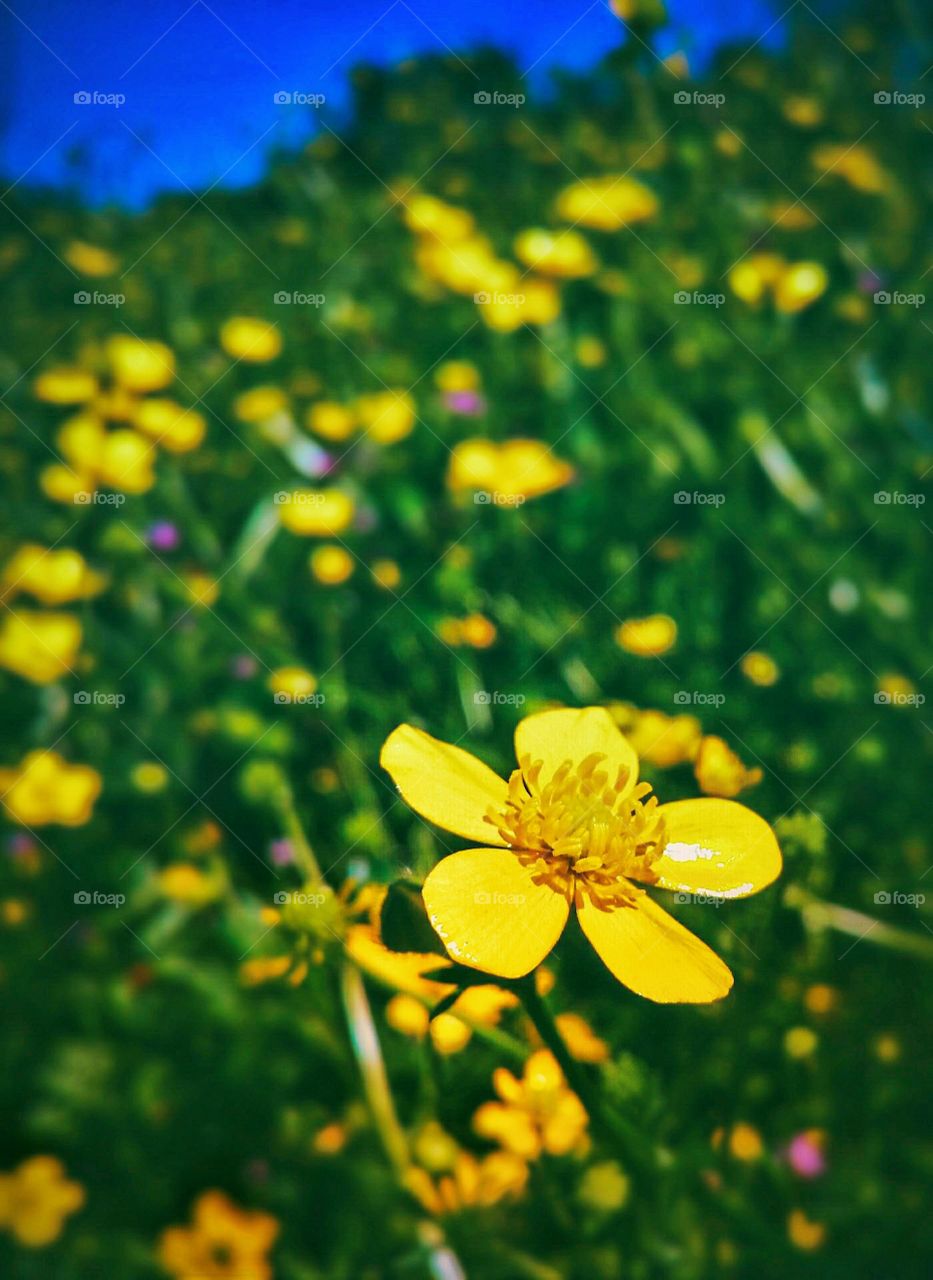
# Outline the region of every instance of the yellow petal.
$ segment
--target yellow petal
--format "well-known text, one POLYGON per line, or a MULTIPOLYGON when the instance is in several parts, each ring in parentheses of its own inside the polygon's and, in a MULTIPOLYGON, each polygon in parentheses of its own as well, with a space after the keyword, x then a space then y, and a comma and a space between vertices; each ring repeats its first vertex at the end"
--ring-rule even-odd
POLYGON ((613 781, 620 765, 628 771, 630 782, 637 778, 638 758, 630 743, 619 731, 606 709, 599 707, 581 709, 556 709, 525 717, 516 728, 515 737, 516 756, 520 763, 526 755, 532 762, 543 759, 544 765, 537 784, 543 786, 563 762, 569 759, 577 765, 595 752, 606 756, 605 766, 613 781))
POLYGON ((714 798, 701 798, 673 802, 660 806, 658 813, 664 817, 667 841, 664 853, 650 868, 659 875, 658 888, 726 898, 741 898, 759 891, 774 881, 782 869, 782 856, 774 833, 766 821, 750 809, 733 801, 714 798))
POLYGON ((429 874, 423 886, 423 896, 429 918, 451 957, 461 963, 502 977, 517 978, 529 973, 554 948, 570 912, 566 898, 548 885, 535 884, 532 868, 524 866, 513 852, 481 847, 456 853, 442 860, 429 874))
POLYGON ((392 778, 406 802, 418 813, 440 827, 459 835, 493 845, 501 844, 494 826, 484 820, 490 807, 503 812, 508 798, 508 785, 485 765, 467 752, 451 744, 445 743, 410 725, 404 724, 393 731, 383 746, 379 761, 392 778))
POLYGON ((600 910, 586 895, 578 911, 579 921, 585 934, 613 975, 637 994, 661 1003, 681 1002, 707 1003, 725 996, 734 982, 730 970, 707 946, 644 894, 638 900, 637 906, 600 910))

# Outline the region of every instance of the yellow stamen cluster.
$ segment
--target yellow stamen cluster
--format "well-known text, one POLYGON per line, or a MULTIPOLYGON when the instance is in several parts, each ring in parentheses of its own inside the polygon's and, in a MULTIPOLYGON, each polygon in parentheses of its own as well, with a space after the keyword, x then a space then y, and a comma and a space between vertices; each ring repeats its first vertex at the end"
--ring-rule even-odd
POLYGON ((577 765, 570 760, 564 761, 545 784, 540 783, 543 762, 522 758, 509 780, 509 796, 504 812, 490 811, 485 817, 525 865, 534 865, 536 882, 547 883, 573 901, 586 891, 596 905, 605 909, 634 904, 641 892, 627 878, 652 883, 655 877, 651 867, 665 845, 664 823, 649 783, 636 783, 635 775, 620 765, 614 780, 605 765, 606 755, 594 752, 577 765))

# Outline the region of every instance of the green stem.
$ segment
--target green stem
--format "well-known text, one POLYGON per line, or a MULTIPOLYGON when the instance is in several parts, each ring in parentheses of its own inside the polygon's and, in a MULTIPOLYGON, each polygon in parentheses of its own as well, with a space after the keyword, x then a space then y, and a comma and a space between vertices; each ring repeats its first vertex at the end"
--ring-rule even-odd
POLYGON ((306 835, 295 807, 293 795, 290 787, 286 784, 282 786, 280 802, 277 806, 288 837, 293 847, 297 864, 308 882, 322 883, 324 879, 315 855, 306 835))

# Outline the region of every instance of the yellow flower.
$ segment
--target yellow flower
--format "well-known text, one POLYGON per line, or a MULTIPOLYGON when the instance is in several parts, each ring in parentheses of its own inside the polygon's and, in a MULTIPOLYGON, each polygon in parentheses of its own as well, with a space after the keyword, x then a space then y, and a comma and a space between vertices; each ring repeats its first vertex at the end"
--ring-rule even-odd
POLYGON ((647 783, 637 783, 638 758, 604 708, 559 709, 528 716, 516 727, 515 744, 519 766, 507 782, 459 747, 446 744, 407 724, 396 729, 384 744, 380 759, 409 805, 424 818, 480 845, 446 857, 428 874, 422 893, 430 921, 453 960, 502 977, 519 978, 538 966, 558 941, 573 904, 583 931, 613 975, 637 993, 657 1001, 707 1002, 725 996, 732 984, 732 973, 708 947, 661 909, 640 885, 722 898, 744 897, 769 885, 781 871, 781 854, 770 826, 754 812, 731 801, 703 798, 658 805, 647 783))
POLYGON ((506 1068, 497 1068, 493 1075, 493 1085, 501 1101, 483 1103, 474 1115, 473 1126, 478 1135, 497 1142, 507 1150, 527 1160, 535 1160, 544 1152, 551 1155, 564 1155, 580 1145, 586 1134, 589 1118, 577 1095, 567 1086, 559 1065, 550 1050, 535 1051, 525 1062, 523 1077, 520 1081, 506 1068))
POLYGON ((514 439, 500 443, 480 438, 474 438, 458 443, 453 449, 447 476, 448 487, 455 493, 470 491, 484 495, 485 501, 507 505, 519 505, 521 501, 548 493, 569 483, 575 477, 572 466, 556 457, 544 442, 528 439, 514 439))
POLYGON ((467 1208, 491 1206, 505 1199, 515 1199, 523 1193, 528 1177, 528 1168, 524 1160, 508 1152, 497 1151, 480 1158, 461 1150, 455 1158, 452 1174, 441 1176, 436 1182, 424 1169, 412 1167, 405 1176, 405 1184, 426 1211, 435 1216, 457 1213, 467 1208))
POLYGON ((8 814, 13 820, 30 827, 53 823, 71 827, 83 825, 90 820, 95 802, 101 791, 102 781, 96 770, 86 765, 71 765, 55 752, 41 749, 28 753, 16 768, 0 770, 0 789, 4 792, 2 802, 8 814))
POLYGON ((354 516, 354 503, 349 495, 338 489, 318 490, 303 489, 277 495, 279 519, 282 525, 291 532, 303 536, 315 536, 332 537, 338 536, 348 528, 354 516))
POLYGON ((386 590, 393 590, 401 583, 401 572, 397 563, 393 560, 383 559, 374 562, 371 567, 372 577, 377 585, 386 590))
POLYGON ((665 614, 657 614, 642 618, 628 619, 620 624, 615 632, 616 643, 629 653, 644 657, 659 656, 669 651, 676 642, 678 630, 674 619, 665 614))
POLYGON ((280 332, 275 325, 267 321, 252 317, 236 316, 226 321, 220 329, 220 341, 224 350, 233 358, 246 363, 264 363, 275 359, 282 350, 282 338, 280 332))
POLYGON ((311 672, 301 666, 287 666, 276 669, 272 672, 269 679, 269 686, 272 692, 277 695, 283 695, 286 700, 302 699, 311 696, 316 692, 318 685, 317 679, 311 672))
POLYGON ((473 364, 467 361, 451 360, 443 363, 437 368, 434 374, 434 382, 439 390, 446 393, 452 393, 478 391, 481 384, 479 372, 473 364))
POLYGON ((575 230, 550 231, 540 228, 531 228, 522 232, 516 237, 514 247, 516 256, 527 266, 548 275, 566 279, 580 278, 593 274, 598 268, 598 262, 588 242, 575 230))
POLYGON ((34 383, 34 393, 39 400, 56 405, 67 405, 85 402, 96 395, 98 388, 97 378, 91 373, 81 368, 66 366, 59 366, 45 371, 37 377, 34 383))
POLYGON ((351 408, 329 401, 320 401, 310 407, 306 416, 306 426, 314 433, 324 439, 334 442, 340 442, 350 437, 357 428, 357 415, 351 408))
POLYGON ((62 423, 56 434, 56 443, 61 453, 76 472, 93 472, 96 468, 99 456, 106 438, 106 429, 100 418, 93 413, 85 410, 71 416, 62 423))
POLYGON ((782 105, 782 112, 786 119, 792 123, 805 128, 811 128, 822 122, 824 115, 822 104, 815 98, 798 94, 792 94, 785 99, 782 105))
POLYGON ((826 290, 829 278, 826 270, 820 263, 807 261, 790 264, 779 276, 774 289, 775 308, 785 313, 795 313, 806 308, 819 298, 826 290))
POLYGON ((87 407, 92 413, 108 420, 115 421, 128 422, 132 417, 139 403, 139 397, 130 389, 115 384, 94 398, 87 407))
POLYGON ((578 1198, 586 1207, 607 1213, 615 1212, 622 1208, 628 1200, 630 1192, 630 1181, 616 1161, 609 1160, 599 1162, 589 1167, 581 1180, 578 1190, 578 1198))
POLYGON ((338 585, 348 580, 354 572, 355 562, 352 556, 341 546, 334 544, 326 544, 312 550, 309 560, 310 572, 315 579, 325 585, 338 585))
POLYGON ((605 176, 574 183, 563 190, 557 199, 556 210, 558 217, 575 225, 583 225, 600 230, 612 231, 653 217, 658 207, 657 198, 651 190, 632 178, 622 175, 617 177, 605 176))
POLYGON ((236 1206, 223 1192, 213 1190, 202 1193, 195 1204, 192 1225, 188 1227, 175 1226, 165 1229, 159 1238, 158 1261, 177 1280, 272 1280, 273 1272, 267 1256, 279 1232, 279 1222, 267 1213, 246 1211, 236 1206))
POLYGON ((386 1005, 386 1022, 396 1031, 416 1039, 421 1039, 427 1033, 430 1022, 430 1014, 428 1008, 419 1000, 409 994, 401 993, 392 997, 386 1005))
POLYGON ((175 377, 175 361, 173 352, 167 345, 159 341, 138 339, 128 334, 116 334, 107 341, 106 352, 114 379, 124 389, 142 393, 159 390, 169 385, 175 377))
POLYGON ((156 482, 152 466, 155 456, 154 447, 144 437, 129 429, 119 429, 106 435, 98 461, 98 473, 100 481, 109 487, 133 494, 145 493, 156 482))
POLYGON ((66 247, 63 255, 66 261, 79 272, 89 277, 101 277, 114 274, 119 268, 119 260, 107 250, 75 239, 66 247))
POLYGON ((485 649, 490 647, 494 644, 497 637, 497 629, 494 623, 482 614, 473 613, 459 621, 459 633, 461 643, 469 647, 480 649, 485 649))
POLYGON ((816 1050, 818 1046, 818 1038, 815 1032, 810 1028, 802 1026, 798 1026, 789 1029, 786 1033, 784 1039, 785 1050, 789 1057, 796 1060, 801 1060, 811 1056, 816 1050))
POLYGON ((807 988, 804 997, 804 1002, 808 1011, 817 1015, 824 1015, 830 1013, 835 1007, 838 1001, 838 991, 830 985, 822 983, 816 983, 807 988))
POLYGON ((595 1034, 582 1016, 572 1012, 566 1012, 556 1015, 555 1022, 571 1056, 580 1062, 599 1063, 608 1060, 610 1053, 608 1044, 595 1034))
POLYGON ((247 987, 257 986, 284 976, 292 966, 292 957, 287 955, 255 957, 243 962, 240 966, 239 973, 240 981, 247 987))
POLYGON ((873 1051, 878 1060, 886 1064, 891 1064, 899 1060, 902 1051, 900 1041, 893 1035, 885 1033, 876 1037, 872 1044, 873 1051))
POLYGON ((748 769, 722 738, 710 734, 702 739, 694 766, 694 774, 702 790, 708 795, 732 798, 745 789, 758 784, 763 776, 762 768, 748 769))
POLYGON ((210 609, 219 597, 220 589, 219 582, 206 573, 196 571, 185 574, 184 583, 188 599, 192 605, 210 609))
POLYGON ((144 761, 135 766, 130 775, 131 780, 135 788, 143 794, 157 794, 164 790, 168 784, 169 778, 168 770, 156 761, 144 761))
POLYGON ((74 503, 78 494, 85 494, 94 489, 95 485, 93 478, 87 474, 78 473, 65 466, 57 464, 51 464, 42 469, 39 476, 40 487, 45 495, 53 501, 68 504, 74 503))
POLYGON ((222 876, 218 874, 208 874, 192 864, 176 863, 161 870, 158 877, 158 887, 161 894, 171 902, 195 909, 200 909, 215 901, 223 894, 225 886, 222 876))
POLYGON ((789 1239, 799 1249, 810 1252, 820 1248, 826 1240, 826 1229, 825 1225, 809 1219, 802 1209, 793 1209, 789 1215, 787 1221, 787 1230, 789 1239))
POLYGON ((416 410, 414 400, 408 392, 401 390, 387 390, 359 397, 355 402, 354 408, 366 436, 378 444, 386 445, 398 442, 410 434, 416 421, 416 410))
POLYGON ((746 1162, 754 1162, 761 1158, 764 1150, 764 1146, 759 1131, 749 1124, 744 1122, 739 1122, 732 1127, 729 1137, 729 1149, 732 1156, 736 1159, 746 1162))
POLYGON ((289 406, 288 396, 279 387, 269 385, 256 387, 239 394, 233 402, 233 413, 241 421, 253 424, 260 424, 287 410, 289 406))
POLYGON ((421 235, 430 235, 449 242, 461 241, 471 236, 475 225, 472 215, 467 211, 450 205, 437 198, 427 194, 415 194, 407 202, 404 209, 404 220, 409 229, 421 235))
POLYGON ((199 447, 206 433, 207 425, 204 415, 192 408, 186 408, 169 399, 163 398, 150 398, 140 403, 133 417, 133 426, 140 432, 173 453, 189 452, 199 447))
POLYGON ((92 597, 103 589, 105 581, 102 576, 93 572, 79 552, 71 549, 54 550, 30 542, 21 546, 7 564, 2 577, 3 594, 7 599, 15 592, 27 592, 45 605, 54 606, 92 597))
POLYGON ((86 1200, 83 1185, 66 1179, 64 1165, 54 1156, 39 1155, 26 1159, 12 1172, 0 1174, 0 1228, 9 1231, 20 1245, 29 1248, 41 1248, 52 1244, 61 1234, 67 1217, 81 1208, 86 1200))
POLYGON ((602 366, 607 360, 607 349, 600 339, 592 335, 584 335, 578 339, 575 345, 575 354, 578 361, 584 368, 596 368, 602 366))
POLYGON ((839 176, 857 190, 871 194, 883 194, 890 185, 889 177, 872 152, 865 146, 844 143, 840 144, 825 144, 815 148, 811 155, 812 164, 823 174, 839 176))
POLYGON ((696 717, 686 714, 670 716, 663 712, 653 709, 640 710, 631 704, 621 703, 608 708, 620 730, 628 737, 639 758, 658 767, 671 767, 695 759, 702 737, 701 723, 696 717))
POLYGON ((740 668, 743 674, 753 683, 762 687, 770 687, 776 683, 780 675, 780 671, 776 662, 768 655, 759 651, 750 651, 741 659, 740 668))
POLYGON ((764 296, 767 290, 774 286, 785 267, 784 261, 779 255, 763 252, 751 254, 734 265, 728 273, 727 281, 732 291, 743 301, 756 306, 764 296))
POLYGON ((0 623, 0 665, 36 684, 49 684, 67 673, 73 674, 83 635, 81 623, 75 616, 65 613, 42 613, 24 610, 16 613, 7 612, 0 623))

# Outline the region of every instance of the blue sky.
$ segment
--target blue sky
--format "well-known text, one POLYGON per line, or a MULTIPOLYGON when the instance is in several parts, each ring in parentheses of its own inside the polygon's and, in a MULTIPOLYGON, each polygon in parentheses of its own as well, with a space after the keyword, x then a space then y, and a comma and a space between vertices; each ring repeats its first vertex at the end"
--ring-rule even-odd
MULTIPOLYGON (((622 29, 603 0, 517 0, 468 6, 441 0, 273 0, 158 0, 146 4, 107 0, 4 0, 0 9, 0 172, 9 184, 79 186, 86 199, 140 205, 164 190, 255 182, 272 147, 295 141, 308 127, 307 112, 274 104, 276 92, 324 94, 329 110, 347 105, 347 73, 359 60, 389 63, 416 53, 451 50, 462 52, 484 42, 513 52, 535 88, 542 89, 553 66, 583 69, 619 42, 622 29), (75 94, 99 95, 98 101, 75 102, 75 94)), ((781 39, 780 23, 768 32, 784 9, 762 0, 668 0, 671 25, 658 42, 661 53, 684 47, 699 66, 721 40, 764 38, 765 45, 781 39)))

